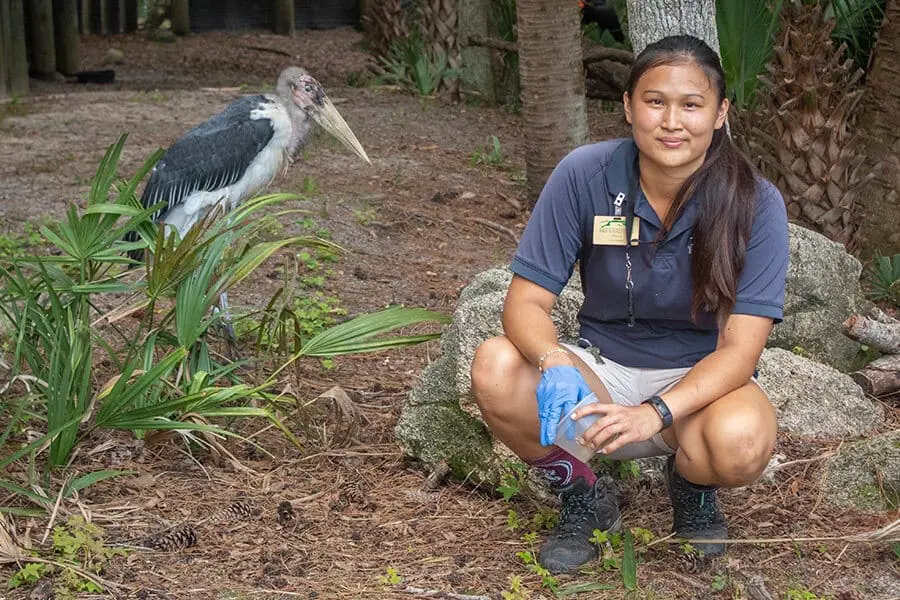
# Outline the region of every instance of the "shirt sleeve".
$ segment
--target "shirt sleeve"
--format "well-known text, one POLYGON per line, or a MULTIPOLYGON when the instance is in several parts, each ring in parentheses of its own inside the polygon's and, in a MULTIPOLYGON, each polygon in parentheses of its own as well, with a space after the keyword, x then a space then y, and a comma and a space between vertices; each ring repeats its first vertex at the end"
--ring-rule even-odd
POLYGON ((515 254, 510 268, 516 274, 535 283, 557 295, 561 293, 572 273, 574 265, 580 256, 583 240, 583 206, 588 205, 583 188, 583 163, 587 156, 582 147, 572 152, 559 163, 550 176, 538 199, 515 254))
POLYGON ((732 313, 754 315, 772 318, 778 324, 783 318, 786 277, 789 257, 788 222, 784 200, 781 194, 774 185, 762 179, 759 183, 758 203, 744 262, 744 266, 738 281, 736 300, 732 313))

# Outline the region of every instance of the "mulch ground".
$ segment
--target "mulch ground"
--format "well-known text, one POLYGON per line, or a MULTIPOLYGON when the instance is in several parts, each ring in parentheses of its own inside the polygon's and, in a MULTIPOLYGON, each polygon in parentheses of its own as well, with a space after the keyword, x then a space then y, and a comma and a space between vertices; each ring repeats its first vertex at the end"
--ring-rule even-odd
MULTIPOLYGON (((0 227, 20 232, 26 223, 59 218, 68 202, 82 198, 105 148, 124 130, 130 134, 120 169, 129 174, 156 148, 165 146, 238 96, 270 87, 280 69, 290 63, 302 65, 322 81, 375 163, 369 168, 335 144, 317 135, 303 160, 272 186, 273 191, 306 191, 305 198, 289 206, 304 210, 348 250, 327 279, 325 292, 339 298, 351 314, 399 303, 452 313, 459 290, 479 271, 508 261, 528 215, 523 187, 524 118, 498 109, 453 103, 444 98, 420 99, 380 86, 351 87, 370 62, 354 30, 301 32, 291 40, 261 33, 196 35, 173 44, 150 43, 140 36, 85 37, 83 68, 100 68, 110 46, 124 50, 125 62, 116 66, 116 83, 107 87, 35 82, 33 95, 5 113, 0 125, 0 227), (504 155, 501 167, 471 165, 471 153, 488 145, 491 134, 499 137, 504 155)), ((524 598, 552 597, 515 554, 529 548, 520 531, 507 529, 510 509, 526 522, 541 510, 533 501, 517 497, 510 500, 450 479, 431 489, 425 483, 428 473, 398 451, 392 432, 408 389, 440 348, 433 342, 405 351, 336 359, 332 370, 310 361, 284 378, 296 395, 308 403, 335 384, 345 388, 360 412, 354 419, 339 419, 327 411, 297 412, 290 422, 305 443, 300 450, 260 422, 238 425, 265 450, 241 442, 224 443, 231 456, 185 445, 176 437, 159 436, 137 443, 130 435, 104 432, 81 446, 72 469, 82 473, 101 468, 133 469, 137 474, 91 486, 63 509, 87 514, 105 529, 109 542, 133 544, 166 530, 172 545, 191 537, 197 542, 188 548, 134 552, 113 560, 102 576, 118 585, 113 596, 135 598, 452 598, 451 594, 498 598, 521 575, 524 598), (385 582, 391 567, 402 581, 385 582)), ((579 596, 613 598, 805 598, 802 591, 841 600, 900 598, 897 560, 887 545, 831 542, 734 544, 726 557, 712 563, 687 561, 678 545, 657 544, 647 550, 638 568, 638 590, 627 593, 617 572, 601 570, 560 578, 561 585, 599 581, 612 589, 579 596)), ((822 458, 838 444, 783 435, 776 450, 791 462, 769 481, 721 494, 734 539, 837 537, 875 530, 899 516, 834 509, 824 502, 820 490, 822 458)), ((631 480, 619 482, 626 523, 665 536, 672 516, 662 485, 631 480)), ((291 262, 283 253, 230 296, 238 311, 263 306, 277 288, 279 268, 291 262)), ((623 133, 621 115, 591 108, 591 139, 603 139, 623 133)), ((39 541, 48 522, 20 519, 19 526, 39 541)), ((887 429, 897 429, 900 417, 896 401, 886 401, 887 429)), ((10 598, 40 597, 28 589, 5 593, 10 598)), ((296 220, 286 219, 285 232, 298 232, 296 220)))

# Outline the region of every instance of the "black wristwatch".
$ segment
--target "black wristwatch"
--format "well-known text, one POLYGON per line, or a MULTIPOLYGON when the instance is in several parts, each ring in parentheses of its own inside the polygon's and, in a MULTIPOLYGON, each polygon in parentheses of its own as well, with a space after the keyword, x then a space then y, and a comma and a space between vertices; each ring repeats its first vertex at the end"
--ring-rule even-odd
POLYGON ((673 415, 663 399, 660 396, 656 395, 642 402, 642 404, 650 404, 656 411, 659 415, 663 423, 662 429, 665 429, 669 427, 673 424, 673 415))

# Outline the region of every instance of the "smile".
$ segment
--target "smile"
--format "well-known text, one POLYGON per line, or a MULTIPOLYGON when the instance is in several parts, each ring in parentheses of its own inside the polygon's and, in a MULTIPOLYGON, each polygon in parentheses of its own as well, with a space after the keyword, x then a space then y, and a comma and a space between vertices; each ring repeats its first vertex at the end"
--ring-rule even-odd
POLYGON ((682 146, 687 141, 679 138, 659 138, 658 141, 662 144, 668 148, 676 149, 682 146))

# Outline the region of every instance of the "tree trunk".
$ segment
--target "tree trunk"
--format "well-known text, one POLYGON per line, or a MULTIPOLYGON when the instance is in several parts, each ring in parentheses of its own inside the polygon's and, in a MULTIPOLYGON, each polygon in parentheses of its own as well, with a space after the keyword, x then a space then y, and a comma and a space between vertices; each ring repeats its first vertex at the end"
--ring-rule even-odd
POLYGON ((293 0, 274 0, 273 7, 273 32, 279 35, 294 36, 295 30, 295 9, 293 0))
POLYGON ((189 0, 172 0, 171 8, 172 14, 172 32, 178 35, 188 35, 190 32, 190 21, 189 0))
POLYGON ((526 175, 529 192, 532 198, 536 198, 556 164, 570 151, 587 142, 587 125, 585 95, 585 77, 582 60, 580 17, 577 3, 554 0, 519 0, 517 17, 520 73, 522 88, 522 111, 525 123, 526 155, 526 175))
POLYGON ((24 0, 6 0, 9 10, 8 16, 4 14, 4 21, 9 30, 3 34, 9 36, 5 38, 6 50, 6 67, 10 93, 16 96, 21 96, 29 94, 29 83, 24 0))
POLYGON ((123 23, 123 33, 134 33, 138 27, 138 0, 123 0, 122 12, 124 16, 123 23))
POLYGON ((0 101, 7 99, 10 95, 10 84, 8 75, 10 51, 10 39, 11 35, 10 24, 10 0, 0 0, 0 101))
POLYGON ((883 22, 866 79, 867 96, 860 122, 870 135, 866 148, 871 158, 884 161, 880 174, 864 194, 862 201, 867 208, 863 228, 863 234, 870 250, 879 249, 883 254, 892 255, 900 251, 900 161, 900 90, 897 83, 900 78, 900 0, 887 0, 883 22))
POLYGON ((93 33, 92 20, 92 8, 93 0, 80 0, 81 10, 80 9, 81 32, 82 35, 88 35, 93 33))
POLYGON ((80 55, 78 23, 77 0, 53 0, 54 15, 56 63, 57 70, 66 75, 73 75, 80 69, 80 55))
POLYGON ((716 25, 716 0, 628 0, 627 7, 629 33, 635 56, 649 44, 669 35, 686 34, 693 35, 705 41, 714 50, 719 54, 719 46, 716 25))
POLYGON ((105 36, 110 34, 109 4, 109 0, 99 0, 100 26, 100 34, 105 36))
POLYGON ((31 53, 32 69, 37 77, 47 79, 54 78, 56 71, 56 50, 55 50, 52 0, 31 0, 27 3, 28 11, 28 19, 30 34, 29 41, 31 53))

